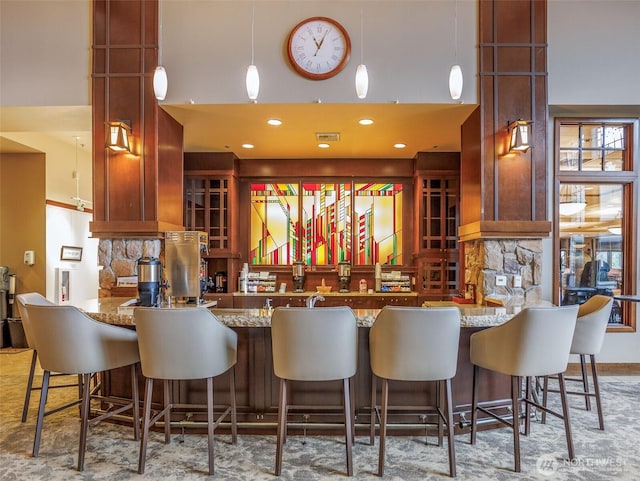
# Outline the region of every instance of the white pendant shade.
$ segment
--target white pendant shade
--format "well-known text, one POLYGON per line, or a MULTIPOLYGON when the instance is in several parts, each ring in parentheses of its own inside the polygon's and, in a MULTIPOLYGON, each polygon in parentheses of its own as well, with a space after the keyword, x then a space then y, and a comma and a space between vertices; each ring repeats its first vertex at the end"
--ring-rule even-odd
POLYGON ((366 66, 362 64, 357 67, 355 81, 355 85, 356 91, 358 98, 363 99, 366 97, 368 89, 368 74, 366 66))
POLYGON ((155 68, 153 79, 153 86, 155 95, 158 100, 163 100, 165 99, 168 87, 168 80, 166 71, 163 66, 160 65, 155 68))
POLYGON ((572 216, 578 214, 586 208, 586 202, 561 202, 559 205, 559 211, 560 215, 565 216, 572 216))
POLYGON ((460 99, 462 93, 463 85, 463 78, 462 71, 460 65, 453 65, 451 68, 449 78, 449 88, 451 97, 454 101, 460 99))
POLYGON ((258 96, 259 90, 259 76, 258 71, 256 66, 252 64, 248 67, 246 77, 246 85, 248 97, 252 100, 256 100, 258 96))

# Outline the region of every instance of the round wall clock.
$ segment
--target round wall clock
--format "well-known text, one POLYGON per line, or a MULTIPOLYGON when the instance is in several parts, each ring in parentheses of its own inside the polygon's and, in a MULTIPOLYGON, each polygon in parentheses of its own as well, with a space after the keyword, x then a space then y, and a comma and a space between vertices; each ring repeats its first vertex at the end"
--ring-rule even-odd
POLYGON ((293 28, 289 36, 287 47, 288 56, 292 66, 301 75, 312 80, 323 80, 334 76, 345 67, 350 57, 351 43, 347 31, 335 20, 325 17, 312 17, 302 21, 293 28))

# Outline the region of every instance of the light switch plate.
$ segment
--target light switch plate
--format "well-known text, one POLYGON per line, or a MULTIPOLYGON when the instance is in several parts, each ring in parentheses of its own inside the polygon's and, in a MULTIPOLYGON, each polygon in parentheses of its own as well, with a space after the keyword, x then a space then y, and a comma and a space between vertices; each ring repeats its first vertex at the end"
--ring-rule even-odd
POLYGON ((513 278, 513 287, 516 288, 521 288, 522 286, 522 277, 519 275, 514 275, 513 278))
POLYGON ((503 275, 499 275, 497 276, 496 277, 496 286, 506 286, 507 284, 507 277, 503 275))

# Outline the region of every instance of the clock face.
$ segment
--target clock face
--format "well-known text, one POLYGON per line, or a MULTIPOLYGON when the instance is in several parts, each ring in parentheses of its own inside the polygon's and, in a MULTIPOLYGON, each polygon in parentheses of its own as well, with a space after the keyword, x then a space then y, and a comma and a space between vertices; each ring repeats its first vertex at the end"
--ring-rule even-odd
POLYGON ((324 17, 314 17, 302 21, 291 31, 288 41, 288 57, 295 70, 304 77, 316 80, 321 80, 329 78, 340 72, 346 65, 349 59, 351 47, 350 39, 345 29, 337 21, 324 17))

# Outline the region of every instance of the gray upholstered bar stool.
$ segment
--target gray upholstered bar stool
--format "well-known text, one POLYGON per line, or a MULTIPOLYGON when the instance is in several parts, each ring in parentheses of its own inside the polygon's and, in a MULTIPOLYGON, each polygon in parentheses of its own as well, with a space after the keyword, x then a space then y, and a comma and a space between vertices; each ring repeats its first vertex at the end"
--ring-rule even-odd
POLYGON ((565 384, 563 373, 566 369, 577 316, 578 305, 569 305, 560 307, 526 308, 504 324, 486 329, 472 334, 470 340, 470 360, 474 366, 473 381, 471 444, 475 444, 477 429, 477 411, 479 410, 513 429, 514 447, 515 471, 520 473, 520 404, 524 404, 525 433, 529 432, 529 407, 534 406, 563 419, 568 449, 569 459, 575 459, 565 384), (511 408, 514 418, 510 421, 493 412, 492 408, 479 406, 478 393, 480 368, 511 376, 511 408), (551 410, 533 400, 531 387, 532 377, 558 375, 562 407, 562 414, 551 410), (525 396, 521 397, 523 376, 526 378, 525 396))
POLYGON ((357 321, 353 312, 349 307, 293 308, 278 307, 274 311, 271 321, 272 348, 274 372, 280 380, 280 391, 278 413, 277 442, 275 475, 281 475, 283 445, 287 431, 288 395, 289 381, 342 381, 344 398, 345 440, 348 477, 353 475, 352 449, 353 435, 353 425, 350 388, 350 379, 355 375, 357 367, 357 321))
POLYGON ((208 473, 214 475, 214 430, 227 416, 231 416, 232 441, 235 445, 237 438, 237 430, 235 384, 235 365, 237 361, 237 333, 220 322, 208 309, 200 307, 175 309, 144 308, 139 307, 134 310, 134 316, 139 343, 142 373, 147 378, 144 397, 143 429, 140 448, 138 473, 143 474, 145 469, 146 453, 150 429, 160 417, 164 417, 165 444, 170 443, 170 432, 171 412, 173 408, 188 407, 206 407, 190 404, 172 403, 168 381, 206 379, 207 385, 208 473), (224 406, 222 413, 214 420, 213 379, 229 370, 230 376, 230 404, 224 406), (151 419, 151 408, 154 379, 164 380, 164 408, 151 419))
MULTIPOLYGON (((595 295, 579 306, 576 326, 571 346, 570 353, 579 355, 581 370, 581 378, 564 377, 568 381, 579 381, 582 386, 582 391, 567 391, 568 395, 579 395, 584 397, 586 411, 591 409, 590 397, 595 397, 600 430, 604 430, 604 422, 595 357, 601 350, 613 304, 613 298, 609 296, 595 295), (590 392, 586 363, 586 355, 589 356, 594 387, 594 391, 590 392)), ((546 407, 548 392, 558 392, 548 388, 548 377, 544 378, 543 403, 546 407)), ((542 423, 546 422, 546 412, 542 412, 542 423)))
MULTIPOLYGON (((20 294, 16 295, 17 303, 25 335, 27 346, 33 350, 26 390, 21 421, 24 423, 27 419, 31 396, 31 392, 41 390, 41 386, 33 386, 33 382, 34 378, 38 355, 30 324, 28 313, 25 307, 26 304, 39 305, 55 305, 36 291, 30 293, 20 294)), ((76 404, 80 404, 81 400, 81 378, 78 376, 78 381, 72 383, 66 382, 63 384, 50 384, 47 389, 68 388, 72 387, 79 390, 78 399, 58 407, 44 414, 47 415, 76 404)), ((56 373, 50 373, 50 378, 59 377, 70 377, 66 374, 56 373)))
POLYGON ((25 307, 31 323, 31 329, 38 351, 39 360, 44 372, 33 451, 33 457, 38 455, 49 382, 51 372, 82 375, 82 393, 80 443, 78 461, 78 470, 83 471, 86 446, 87 432, 90 425, 114 416, 128 410, 132 410, 134 435, 134 439, 139 439, 138 394, 136 369, 139 359, 136 331, 95 321, 77 308, 72 306, 43 306, 27 304, 25 307), (95 373, 116 369, 123 367, 131 367, 132 399, 109 398, 108 401, 120 406, 93 418, 89 418, 91 400, 107 400, 99 393, 99 386, 92 388, 90 380, 95 373))
POLYGON ((376 403, 375 376, 382 379, 379 458, 378 463, 378 475, 382 476, 384 472, 386 432, 389 394, 388 387, 390 380, 422 382, 437 381, 436 409, 440 434, 442 420, 446 424, 448 441, 450 477, 456 476, 451 379, 456 375, 460 332, 460 310, 456 307, 435 308, 393 307, 386 306, 379 313, 369 333, 369 344, 371 368, 374 375, 372 393, 372 430, 375 423, 375 409, 376 403), (446 399, 446 412, 441 405, 441 391, 446 399))

